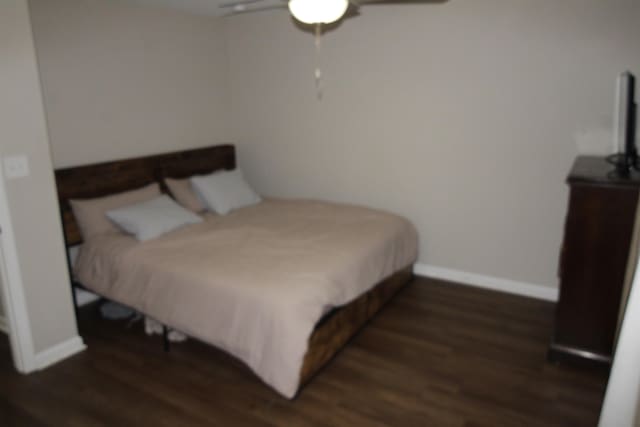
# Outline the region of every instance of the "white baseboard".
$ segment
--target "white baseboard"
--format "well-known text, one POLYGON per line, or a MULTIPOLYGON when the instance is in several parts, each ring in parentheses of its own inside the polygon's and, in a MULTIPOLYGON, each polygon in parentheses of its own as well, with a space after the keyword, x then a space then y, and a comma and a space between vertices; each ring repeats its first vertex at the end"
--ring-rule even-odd
POLYGON ((77 336, 66 341, 54 346, 35 355, 35 369, 40 370, 48 367, 86 349, 86 346, 81 337, 77 336))
POLYGON ((8 325, 6 320, 5 317, 1 316, 0 317, 0 332, 4 332, 2 333, 8 334, 8 325))
POLYGON ((558 302, 559 293, 558 289, 553 287, 517 281, 461 271, 440 267, 424 264, 414 264, 414 273, 418 275, 488 289, 554 302, 558 302))

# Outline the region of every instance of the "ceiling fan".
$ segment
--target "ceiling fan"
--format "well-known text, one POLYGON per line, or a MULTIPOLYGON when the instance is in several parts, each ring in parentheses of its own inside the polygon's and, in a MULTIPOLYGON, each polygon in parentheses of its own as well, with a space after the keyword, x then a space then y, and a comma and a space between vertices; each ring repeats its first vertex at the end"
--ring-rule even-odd
POLYGON ((359 9, 363 6, 389 4, 426 4, 443 3, 449 0, 232 0, 226 3, 222 3, 219 7, 228 10, 225 16, 229 16, 276 9, 288 9, 291 14, 299 23, 315 26, 316 67, 315 72, 315 79, 318 100, 322 98, 321 79, 322 75, 319 64, 319 57, 322 29, 322 25, 334 24, 342 19, 360 15, 359 9))
POLYGON ((448 0, 232 0, 220 5, 220 8, 228 10, 227 16, 261 11, 277 9, 289 9, 291 15, 299 21, 305 24, 330 24, 339 20, 344 17, 350 17, 359 15, 360 6, 371 5, 394 4, 429 4, 446 2, 448 0))

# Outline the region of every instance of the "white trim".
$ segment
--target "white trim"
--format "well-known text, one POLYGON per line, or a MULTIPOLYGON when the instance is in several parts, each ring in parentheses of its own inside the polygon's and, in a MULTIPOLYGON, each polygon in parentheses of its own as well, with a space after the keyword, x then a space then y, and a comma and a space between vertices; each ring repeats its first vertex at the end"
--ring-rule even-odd
POLYGON ((624 427, 638 426, 638 403, 640 395, 640 390, 638 386, 640 382, 640 373, 637 368, 637 362, 640 356, 640 338, 637 333, 640 322, 640 259, 635 259, 636 268, 617 344, 614 358, 603 403, 598 426, 603 427, 617 426, 624 427))
POLYGON ((6 334, 8 334, 8 326, 5 318, 3 317, 5 316, 0 316, 0 332, 2 332, 6 334))
POLYGON ((414 273, 418 275, 459 283, 476 287, 494 290, 554 302, 558 302, 559 293, 558 289, 554 287, 517 281, 489 276, 473 273, 460 271, 452 269, 417 263, 414 266, 414 273))
POLYGON ((35 369, 40 370, 46 368, 86 349, 86 346, 81 337, 77 336, 66 341, 49 348, 35 355, 35 369))
POLYGON ((17 370, 22 373, 28 373, 35 370, 34 351, 30 321, 27 310, 21 271, 17 251, 16 241, 13 231, 11 215, 8 205, 2 162, 0 162, 0 271, 1 278, 4 306, 14 363, 17 370))

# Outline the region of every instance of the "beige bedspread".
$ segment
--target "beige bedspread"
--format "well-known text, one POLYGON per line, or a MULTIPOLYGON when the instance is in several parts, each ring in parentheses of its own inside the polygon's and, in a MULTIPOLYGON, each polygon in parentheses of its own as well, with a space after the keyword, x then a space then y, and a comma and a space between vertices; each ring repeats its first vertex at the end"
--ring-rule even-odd
POLYGON ((417 235, 413 226, 401 217, 365 208, 311 201, 266 200, 261 204, 233 212, 226 216, 207 215, 203 223, 189 226, 148 242, 140 243, 122 234, 106 234, 92 238, 81 247, 75 268, 76 278, 87 287, 108 298, 132 307, 174 328, 229 352, 243 361, 262 379, 287 398, 292 398, 297 391, 300 371, 310 335, 321 316, 333 307, 346 304, 398 270, 414 263, 417 253, 417 235))

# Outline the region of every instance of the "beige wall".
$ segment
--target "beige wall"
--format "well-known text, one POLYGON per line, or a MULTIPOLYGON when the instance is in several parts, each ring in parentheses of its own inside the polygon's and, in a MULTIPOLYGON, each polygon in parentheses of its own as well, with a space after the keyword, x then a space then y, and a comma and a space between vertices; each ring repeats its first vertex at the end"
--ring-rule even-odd
POLYGON ((365 204, 406 214, 417 226, 422 239, 420 263, 554 287, 567 195, 563 180, 580 145, 606 152, 610 146, 615 74, 627 68, 640 74, 638 50, 640 3, 629 0, 540 0, 488 0, 473 2, 454 0, 439 6, 380 6, 364 8, 362 16, 351 19, 323 38, 324 100, 317 102, 313 85, 313 41, 310 34, 300 32, 285 13, 263 13, 222 20, 193 16, 168 10, 130 4, 122 0, 31 0, 55 166, 65 166, 237 140, 241 163, 256 186, 266 194, 330 199, 365 204))
POLYGON ((42 80, 54 162, 56 167, 82 164, 227 142, 231 141, 228 106, 230 101, 227 80, 227 65, 223 27, 215 20, 152 7, 137 6, 123 0, 29 0, 42 80))
POLYGON ((421 263, 548 286, 556 286, 556 269, 568 193, 563 181, 578 150, 576 145, 599 145, 602 152, 609 150, 616 75, 628 67, 640 75, 640 2, 629 0, 498 0, 466 1, 454 0, 439 6, 371 6, 324 37, 321 59, 325 76, 324 100, 316 101, 313 80, 313 38, 295 28, 286 14, 268 13, 241 16, 227 21, 235 137, 238 141, 241 161, 251 180, 265 194, 298 197, 316 197, 371 205, 405 214, 417 225, 421 238, 421 263))
POLYGON ((39 352, 77 336, 71 298, 70 288, 54 186, 51 161, 37 67, 26 0, 3 0, 0 4, 0 97, 0 157, 24 153, 28 157, 31 173, 28 177, 6 181, 7 198, 13 222, 11 226, 15 237, 26 302, 35 351, 39 352))

